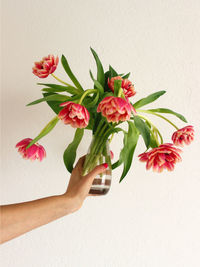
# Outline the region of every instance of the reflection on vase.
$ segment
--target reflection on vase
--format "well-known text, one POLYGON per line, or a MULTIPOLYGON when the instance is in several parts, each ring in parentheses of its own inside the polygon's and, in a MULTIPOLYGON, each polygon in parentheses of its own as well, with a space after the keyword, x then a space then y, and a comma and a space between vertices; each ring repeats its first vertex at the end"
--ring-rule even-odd
POLYGON ((109 146, 109 142, 107 141, 102 142, 102 138, 100 137, 93 137, 88 153, 85 160, 83 170, 83 174, 85 175, 91 171, 95 166, 106 163, 108 164, 108 167, 105 172, 96 176, 90 189, 89 194, 98 195, 104 195, 109 191, 111 184, 112 173, 111 158, 109 146))

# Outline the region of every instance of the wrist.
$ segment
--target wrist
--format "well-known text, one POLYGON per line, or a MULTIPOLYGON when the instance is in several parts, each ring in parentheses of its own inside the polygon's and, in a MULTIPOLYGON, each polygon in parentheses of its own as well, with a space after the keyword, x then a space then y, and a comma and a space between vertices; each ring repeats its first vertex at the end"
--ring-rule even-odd
POLYGON ((66 215, 70 213, 72 213, 79 210, 80 209, 82 205, 82 201, 78 200, 80 199, 74 196, 72 196, 67 192, 62 195, 61 196, 62 202, 63 200, 63 205, 66 211, 66 215))

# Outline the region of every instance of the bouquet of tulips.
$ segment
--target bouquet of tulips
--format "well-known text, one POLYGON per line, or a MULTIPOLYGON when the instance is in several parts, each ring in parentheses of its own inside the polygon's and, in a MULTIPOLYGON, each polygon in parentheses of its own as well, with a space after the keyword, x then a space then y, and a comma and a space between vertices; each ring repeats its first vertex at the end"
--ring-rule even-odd
POLYGON ((172 172, 174 165, 181 160, 179 153, 182 151, 176 147, 190 144, 194 137, 194 131, 193 126, 186 126, 180 129, 163 114, 172 114, 184 122, 187 122, 184 116, 167 108, 145 109, 141 108, 157 99, 165 93, 165 91, 159 91, 149 95, 135 102, 134 97, 136 93, 133 83, 128 79, 130 74, 122 74, 117 72, 113 67, 109 66, 109 69, 105 72, 102 64, 96 52, 91 48, 97 67, 97 75, 96 79, 90 70, 90 75, 92 82, 92 86, 85 90, 83 88, 73 73, 64 55, 62 55, 61 60, 62 65, 72 84, 58 78, 54 73, 58 65, 59 58, 52 55, 45 57, 40 61, 35 63, 33 69, 33 73, 40 78, 46 78, 50 75, 54 77, 60 84, 46 83, 38 83, 43 86, 42 91, 43 97, 28 104, 28 106, 37 104, 45 101, 55 113, 56 115, 34 139, 28 138, 21 140, 16 146, 24 158, 33 160, 38 159, 41 161, 46 155, 45 149, 37 142, 51 131, 61 119, 64 124, 69 125, 76 129, 73 141, 67 147, 64 152, 64 162, 68 172, 72 171, 74 162, 76 157, 76 151, 81 141, 85 130, 91 130, 93 135, 93 140, 91 150, 89 155, 86 159, 84 166, 83 175, 93 168, 97 162, 107 141, 111 142, 115 133, 123 132, 123 145, 118 160, 110 166, 113 170, 123 163, 123 169, 120 181, 125 177, 131 166, 133 156, 139 137, 143 138, 147 150, 138 156, 141 162, 146 162, 146 170, 152 167, 153 171, 161 172, 165 169, 172 172), (158 129, 145 114, 152 114, 164 120, 177 130, 172 134, 172 143, 164 143, 162 135, 159 129, 158 129), (119 127, 123 122, 127 123, 127 131, 119 127))

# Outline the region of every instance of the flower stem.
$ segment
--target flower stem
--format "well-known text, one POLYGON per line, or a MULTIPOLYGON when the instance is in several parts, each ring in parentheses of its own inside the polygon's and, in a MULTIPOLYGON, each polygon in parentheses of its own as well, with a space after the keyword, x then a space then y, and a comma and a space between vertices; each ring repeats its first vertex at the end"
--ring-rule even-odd
POLYGON ((68 86, 73 86, 65 82, 56 76, 52 73, 51 75, 58 81, 61 83, 62 83, 68 86))
POLYGON ((148 113, 159 117, 163 119, 173 126, 176 130, 180 129, 173 123, 168 119, 165 117, 157 113, 151 111, 145 110, 141 110, 139 109, 136 111, 144 113, 148 113))
POLYGON ((153 131, 151 130, 150 130, 152 134, 153 134, 157 144, 159 146, 160 144, 158 140, 156 134, 155 136, 154 131, 159 135, 161 143, 162 145, 163 143, 163 139, 161 134, 157 127, 147 118, 146 117, 139 114, 136 116, 138 116, 143 119, 145 120, 152 126, 153 130, 153 131))
POLYGON ((118 93, 117 97, 121 97, 121 98, 125 99, 125 97, 124 92, 122 88, 120 88, 118 92, 118 93))
POLYGON ((86 95, 97 92, 97 90, 95 89, 89 89, 85 91, 81 97, 79 101, 79 104, 81 104, 83 100, 86 96, 86 95))
POLYGON ((111 143, 114 136, 114 134, 113 132, 109 141, 109 145, 111 143))
POLYGON ((38 141, 43 137, 49 133, 55 126, 59 120, 58 116, 55 116, 42 130, 29 144, 26 148, 27 149, 32 145, 36 143, 38 141))

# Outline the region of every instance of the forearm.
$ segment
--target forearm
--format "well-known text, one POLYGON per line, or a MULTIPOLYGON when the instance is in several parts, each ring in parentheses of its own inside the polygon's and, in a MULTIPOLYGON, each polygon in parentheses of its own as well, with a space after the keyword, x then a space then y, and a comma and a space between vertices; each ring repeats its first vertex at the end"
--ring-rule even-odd
POLYGON ((76 205, 74 201, 65 194, 58 196, 54 196, 32 201, 16 204, 1 206, 1 243, 2 243, 18 236, 40 226, 48 223, 59 218, 68 214, 76 210, 76 205))

